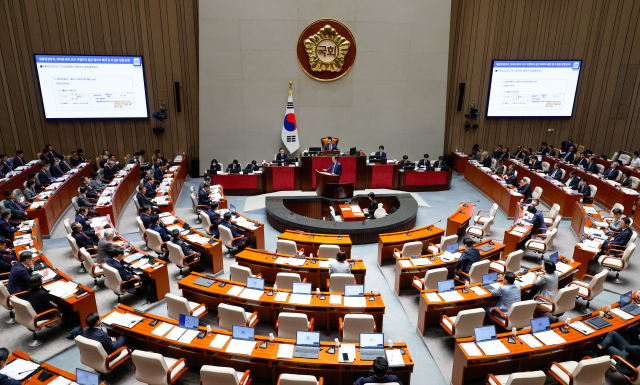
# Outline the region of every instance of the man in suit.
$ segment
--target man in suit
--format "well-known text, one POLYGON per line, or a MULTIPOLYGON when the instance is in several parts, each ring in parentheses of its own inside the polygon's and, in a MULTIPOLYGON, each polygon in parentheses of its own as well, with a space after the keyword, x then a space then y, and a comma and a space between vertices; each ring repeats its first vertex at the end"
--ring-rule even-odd
POLYGON ((408 160, 408 155, 403 155, 402 159, 399 163, 400 168, 404 168, 404 167, 409 165, 410 163, 409 158, 408 160))
POLYGON ((161 223, 160 217, 156 214, 150 216, 151 226, 148 228, 159 233, 161 238, 163 242, 169 241, 170 239, 164 227, 161 223))
POLYGON ((521 290, 520 286, 514 284, 515 280, 515 275, 511 272, 506 272, 504 276, 504 284, 497 289, 493 290, 490 290, 493 297, 498 297, 498 301, 495 307, 489 307, 486 309, 487 313, 487 318, 491 323, 492 321, 490 317, 491 311, 495 308, 506 315, 513 304, 521 301, 521 290))
POLYGON ((113 162, 113 166, 111 167, 115 168, 116 172, 123 169, 125 167, 123 166, 118 164, 118 162, 115 156, 115 154, 111 154, 110 153, 109 158, 107 163, 113 162))
POLYGON ((39 317, 38 320, 46 320, 55 318, 58 312, 61 314, 64 325, 68 319, 68 312, 66 312, 64 308, 60 308, 52 303, 48 292, 42 289, 42 276, 39 274, 32 274, 28 279, 29 290, 27 300, 31 305, 36 314, 46 313, 39 317))
POLYGON ((284 149, 282 148, 280 148, 275 160, 279 161, 288 159, 288 155, 286 154, 284 149))
POLYGON ((234 237, 233 245, 239 247, 242 251, 247 245, 248 240, 249 242, 249 237, 243 237, 243 235, 236 230, 236 228, 230 221, 232 215, 230 212, 226 212, 223 217, 224 219, 220 226, 224 226, 230 229, 233 239, 234 237), (235 239, 236 238, 242 238, 240 239, 235 239))
POLYGON ((380 144, 379 149, 375 154, 375 156, 379 157, 381 159, 387 159, 387 155, 385 151, 384 153, 384 146, 380 144))
POLYGON ((341 176, 342 172, 342 167, 341 163, 339 163, 338 159, 338 155, 334 155, 332 158, 333 161, 331 166, 323 171, 327 171, 332 173, 330 174, 341 176))
POLYGON ((519 146, 518 144, 516 153, 514 155, 515 158, 518 159, 522 159, 524 155, 523 152, 523 148, 520 144, 519 146))
POLYGON ((58 153, 54 150, 52 145, 48 144, 45 147, 47 151, 49 151, 51 157, 56 158, 58 155, 58 153))
POLYGON ((142 222, 145 229, 147 229, 151 226, 151 222, 150 217, 152 213, 152 207, 148 205, 142 207, 142 211, 140 215, 140 218, 142 222))
POLYGON ((555 149, 553 145, 549 145, 549 150, 547 155, 552 158, 556 158, 558 154, 557 150, 555 149))
POLYGON ((228 165, 226 170, 227 172, 231 172, 232 170, 236 171, 237 170, 238 172, 241 171, 241 167, 238 161, 239 160, 234 159, 231 164, 228 165))
POLYGON ((111 181, 114 179, 115 175, 118 171, 118 170, 115 166, 115 162, 111 161, 110 161, 105 164, 104 171, 104 179, 111 181))
POLYGON ((369 377, 362 377, 356 380, 355 385, 363 385, 373 383, 395 383, 402 384, 396 375, 388 374, 387 373, 389 365, 386 358, 382 357, 377 357, 373 363, 373 369, 374 375, 369 377))
POLYGON ((87 196, 87 189, 84 185, 79 188, 78 200, 77 201, 79 206, 84 206, 89 208, 97 206, 96 205, 96 203, 90 201, 87 196))
POLYGON ((155 179, 153 176, 149 176, 146 182, 142 185, 144 186, 146 190, 145 195, 150 199, 154 198, 157 194, 156 188, 155 179))
POLYGON ((99 163, 100 168, 104 168, 109 159, 109 152, 108 150, 104 150, 99 163))
POLYGON ((487 152, 483 152, 484 159, 481 162, 482 166, 487 168, 491 168, 492 164, 492 158, 487 152))
POLYGON ((532 228, 530 233, 530 237, 533 237, 539 233, 545 235, 547 226, 546 226, 542 212, 537 210, 535 206, 527 206, 527 212, 530 213, 531 217, 530 219, 524 219, 524 223, 525 222, 532 224, 532 228))
POLYGON ((603 173, 602 175, 609 180, 616 180, 620 171, 617 169, 619 164, 617 162, 613 162, 610 168, 603 173))
MULTIPOLYGON (((196 252, 190 248, 188 244, 181 238, 181 232, 177 229, 171 230, 171 237, 170 241, 179 247, 180 247, 185 257, 186 257, 194 253, 197 255, 186 258, 185 263, 191 263, 194 259, 199 260, 202 256, 201 252, 196 252)), ((200 266, 199 262, 196 262, 189 265, 189 270, 193 272, 202 272, 206 269, 200 266)))
POLYGON ((577 171, 575 170, 571 170, 570 175, 562 182, 566 185, 565 186, 569 187, 574 190, 578 190, 579 186, 580 179, 577 175, 577 171))
POLYGON ((629 242, 632 235, 632 231, 630 227, 631 220, 627 217, 623 217, 621 225, 621 231, 616 235, 606 240, 602 245, 600 250, 595 257, 597 257, 605 253, 610 246, 617 246, 617 248, 612 249, 608 251, 608 254, 614 254, 618 255, 623 253, 623 250, 621 248, 625 247, 629 242))
POLYGON ((498 145, 496 149, 492 155, 492 158, 496 159, 502 156, 503 152, 503 147, 502 145, 498 145))
POLYGON ((87 191, 86 194, 87 198, 98 199, 99 197, 99 193, 92 188, 90 184, 90 181, 88 177, 84 176, 81 180, 81 187, 85 187, 87 191))
POLYGON ((199 190, 198 195, 198 205, 202 205, 209 206, 211 202, 210 197, 210 186, 209 184, 205 184, 201 190, 199 190))
POLYGON ((24 153, 22 150, 18 150, 17 152, 16 150, 16 155, 13 159, 13 169, 15 169, 22 166, 25 166, 27 163, 24 158, 24 153))
POLYGON ((586 153, 584 152, 582 152, 577 159, 573 163, 575 166, 582 167, 586 166, 588 164, 588 160, 586 158, 586 153))
POLYGON ((164 165, 166 166, 168 162, 167 161, 165 158, 163 158, 160 150, 156 150, 154 154, 153 160, 154 164, 159 158, 161 166, 162 165, 164 165))
POLYGON ((18 220, 23 220, 28 218, 27 213, 24 207, 20 203, 15 200, 15 194, 10 190, 5 190, 4 193, 5 198, 4 202, 5 208, 11 211, 13 217, 18 220))
POLYGON ((443 156, 439 156, 437 161, 434 162, 433 165, 434 168, 441 168, 446 166, 446 165, 443 159, 444 159, 443 156))
POLYGON ((540 155, 547 155, 549 153, 549 149, 547 144, 546 142, 542 142, 541 144, 541 148, 539 152, 540 155))
POLYGON ((210 176, 209 175, 205 175, 204 180, 202 183, 201 181, 198 188, 198 192, 199 191, 204 188, 204 185, 207 184, 212 184, 211 182, 212 180, 210 176))
POLYGON ((133 164, 140 163, 140 154, 139 152, 135 152, 133 157, 130 158, 129 163, 129 164, 133 164))
POLYGON ((4 237, 4 238, 13 242, 14 238, 14 233, 20 231, 20 228, 16 227, 20 225, 20 222, 16 222, 11 220, 11 211, 5 208, 0 214, 0 236, 4 237))
POLYGON ((555 163, 554 168, 546 172, 547 173, 549 174, 551 178, 558 180, 560 180, 562 179, 563 171, 560 166, 560 163, 555 163))
POLYGON ((10 249, 6 246, 7 241, 4 237, 0 237, 0 273, 6 274, 1 279, 7 279, 8 274, 11 269, 13 264, 18 263, 18 259, 16 255, 14 250, 10 249))
POLYGON ((83 247, 91 254, 96 254, 97 252, 95 249, 97 243, 93 240, 82 231, 82 225, 76 221, 71 224, 72 232, 72 238, 74 238, 79 249, 83 247))
POLYGON ((523 194, 524 198, 524 202, 528 202, 532 197, 532 191, 530 186, 526 181, 524 177, 519 181, 519 186, 517 190, 518 193, 523 194))
MULTIPOLYGON (((33 256, 31 251, 23 251, 19 256, 19 262, 12 265, 7 288, 10 294, 14 294, 25 291, 28 291, 29 287, 28 282, 29 282, 29 278, 33 272, 34 266, 33 256)), ((22 299, 27 299, 28 295, 26 293, 17 296, 22 299)))
POLYGON ((567 152, 562 156, 562 160, 566 162, 571 163, 574 161, 575 157, 575 150, 573 146, 571 146, 567 152))
POLYGON ((154 170, 153 177, 156 180, 160 182, 163 180, 167 172, 166 170, 166 166, 164 165, 160 165, 159 167, 154 170))
MULTIPOLYGON (((134 274, 122 264, 122 261, 125 253, 123 248, 116 248, 113 253, 113 257, 107 260, 107 265, 117 270, 123 282, 131 280, 135 278, 140 280, 140 276, 134 274)), ((127 291, 132 291, 138 287, 142 288, 141 281, 133 281, 134 282, 129 282, 124 285, 123 289, 127 291)))
POLYGON ((510 149, 507 147, 505 147, 503 151, 503 154, 497 159, 501 160, 508 159, 510 158, 510 149))
POLYGON ((256 160, 252 160, 251 163, 247 164, 246 169, 245 167, 245 172, 251 173, 260 170, 260 166, 257 165, 257 161, 256 160))
POLYGON ((212 225, 211 232, 215 238, 219 239, 220 235, 218 228, 219 225, 223 222, 223 218, 222 218, 215 212, 218 208, 218 202, 213 200, 210 204, 209 208, 206 213, 209 217, 212 225))
POLYGON ((82 330, 82 336, 89 339, 94 340, 100 343, 108 355, 111 354, 125 345, 126 340, 126 336, 122 334, 117 338, 115 337, 110 337, 101 327, 102 324, 100 316, 96 313, 91 313, 86 318, 86 324, 89 325, 82 330))
POLYGON ((609 235, 616 235, 612 232, 618 233, 623 230, 622 229, 622 223, 623 213, 621 209, 617 208, 616 208, 612 210, 613 218, 613 219, 609 224, 606 229, 609 235))
POLYGON ((590 157, 588 162, 584 167, 584 171, 587 172, 595 173, 597 174, 599 170, 595 161, 595 157, 590 157))
MULTIPOLYGON (((9 377, 3 374, 0 374, 0 385, 21 385, 21 382, 17 380, 9 378, 9 377)), ((5 348, 0 348, 0 369, 4 368, 7 362, 9 355, 9 350, 5 348)))
POLYGON ((590 197, 591 191, 590 187, 587 183, 587 181, 586 177, 581 177, 579 182, 578 189, 578 193, 582 196, 581 201, 582 203, 587 204, 593 203, 593 199, 590 197))
POLYGON ((0 161, 2 162, 4 171, 3 171, 5 174, 10 172, 13 171, 13 164, 8 161, 8 156, 5 154, 0 154, 0 161))
POLYGON ((139 191, 136 195, 136 198, 138 202, 140 207, 151 206, 154 211, 158 211, 158 207, 153 204, 146 195, 146 189, 144 186, 140 187, 139 186, 139 191))
POLYGON ((531 156, 530 158, 529 169, 533 171, 534 170, 541 170, 542 168, 541 162, 538 158, 537 156, 531 156))
POLYGON ((466 281, 467 277, 462 274, 457 273, 461 272, 468 274, 473 264, 481 260, 481 256, 480 251, 475 248, 473 240, 469 238, 465 238, 463 242, 465 249, 459 258, 457 262, 454 274, 459 280, 466 281))
POLYGON ((422 159, 418 162, 418 167, 431 167, 431 163, 429 160, 429 156, 428 154, 424 154, 422 159))
POLYGON ((75 222, 79 223, 82 227, 82 232, 89 237, 90 237, 93 242, 98 242, 98 239, 96 235, 91 226, 87 223, 87 219, 89 212, 88 207, 80 206, 77 214, 75 218, 75 222))
POLYGON ((332 138, 328 138, 328 143, 325 145, 324 150, 325 152, 330 151, 339 151, 339 150, 335 144, 333 144, 333 140, 332 138))
POLYGON ((55 178, 49 178, 46 171, 49 169, 49 164, 45 163, 40 163, 41 170, 37 175, 39 180, 41 184, 46 185, 53 183, 55 180, 55 178))
POLYGON ((68 161, 72 167, 76 167, 82 162, 80 161, 78 153, 76 151, 72 151, 71 154, 71 156, 68 161))
POLYGON ((529 165, 530 161, 530 154, 527 149, 523 150, 523 154, 522 163, 525 165, 529 165))
POLYGON ((505 166, 503 165, 503 161, 502 159, 498 159, 494 171, 497 174, 502 175, 505 171, 505 166))
POLYGON ((605 355, 609 355, 615 363, 616 370, 628 377, 632 378, 638 373, 634 369, 640 365, 640 339, 638 335, 637 329, 633 329, 629 334, 629 342, 616 331, 612 331, 608 332, 604 339, 597 345, 598 349, 594 355, 598 357, 605 355), (617 358, 613 358, 614 355, 622 358, 633 367, 630 367, 617 358))
POLYGON ((511 164, 508 169, 504 178, 506 183, 511 186, 516 187, 518 186, 518 182, 516 177, 515 174, 515 165, 511 164))
POLYGON ((113 229, 110 228, 105 230, 104 235, 98 242, 97 247, 97 263, 106 263, 108 259, 112 257, 115 248, 112 242, 115 236, 115 233, 113 229))
POLYGON ((58 165, 60 169, 64 172, 68 172, 69 171, 74 168, 72 167, 66 159, 66 156, 62 154, 61 153, 58 157, 59 160, 58 165))
POLYGON ((56 156, 56 158, 54 158, 53 164, 49 167, 49 171, 52 176, 56 178, 60 178, 64 175, 63 171, 59 168, 59 160, 56 156))
POLYGON ((625 187, 630 188, 632 187, 631 173, 629 170, 625 170, 621 173, 623 174, 619 182, 620 182, 621 187, 625 187))
POLYGON ((94 170, 90 175, 90 185, 94 190, 98 191, 102 191, 107 187, 102 181, 99 177, 99 176, 94 170))
POLYGON ((142 181, 142 183, 143 185, 149 181, 149 180, 152 176, 152 171, 150 170, 146 170, 145 172, 144 170, 144 175, 142 181))

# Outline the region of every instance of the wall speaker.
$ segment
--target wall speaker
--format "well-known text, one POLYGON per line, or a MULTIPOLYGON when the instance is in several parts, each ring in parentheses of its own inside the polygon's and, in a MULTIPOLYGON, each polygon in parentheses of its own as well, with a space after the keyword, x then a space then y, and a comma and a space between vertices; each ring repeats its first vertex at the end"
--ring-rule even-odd
POLYGON ((181 102, 179 90, 180 86, 180 83, 178 82, 174 82, 175 98, 176 104, 176 108, 177 112, 181 112, 181 102))
POLYGON ((464 98, 464 93, 466 85, 466 83, 459 83, 459 96, 457 108, 457 111, 462 111, 463 100, 464 98))

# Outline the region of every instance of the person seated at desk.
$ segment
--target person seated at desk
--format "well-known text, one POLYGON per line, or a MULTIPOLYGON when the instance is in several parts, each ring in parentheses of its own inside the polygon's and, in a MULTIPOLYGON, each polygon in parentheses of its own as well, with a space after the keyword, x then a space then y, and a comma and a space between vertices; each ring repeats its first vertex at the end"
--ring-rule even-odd
POLYGON ((33 188, 36 193, 37 194, 43 191, 44 191, 44 187, 37 183, 36 178, 36 172, 29 172, 28 175, 28 182, 29 180, 34 182, 34 188, 33 188))
POLYGON ((95 171, 92 171, 90 175, 90 186, 95 190, 103 191, 107 186, 104 184, 95 171))
POLYGON ((88 208, 84 206, 80 206, 78 210, 77 214, 75 218, 75 222, 79 223, 82 227, 82 232, 89 237, 90 237, 93 242, 98 242, 98 238, 92 228, 87 222, 87 217, 89 216, 89 212, 88 208))
POLYGON ((329 172, 333 175, 336 175, 341 176, 342 172, 342 167, 341 163, 338 162, 339 156, 335 154, 332 158, 332 165, 328 168, 323 171, 325 171, 329 172))
POLYGON ((153 178, 159 182, 161 182, 164 178, 167 173, 166 166, 164 165, 160 165, 154 170, 153 177, 153 178))
POLYGON ((163 158, 160 150, 156 150, 154 154, 153 160, 154 164, 158 162, 155 161, 160 160, 160 165, 167 165, 168 161, 164 158, 163 158))
POLYGON ((486 151, 482 153, 482 157, 483 157, 480 163, 481 163, 482 166, 487 168, 491 168, 492 162, 492 158, 486 151))
POLYGON ((58 160, 58 166, 63 172, 67 172, 74 168, 70 165, 70 163, 66 160, 66 156, 63 154, 58 155, 59 162, 58 160))
POLYGON ((198 205, 209 206, 211 202, 210 197, 210 186, 209 184, 205 184, 201 190, 199 190, 198 195, 198 205))
POLYGON ((145 190, 145 195, 150 199, 154 198, 157 194, 156 186, 154 177, 150 175, 144 183, 143 186, 145 187, 146 191, 145 190))
POLYGON ((561 160, 562 160, 569 163, 573 163, 575 159, 575 152, 576 152, 573 146, 572 145, 569 149, 569 151, 564 154, 561 158, 561 160))
POLYGON ((129 163, 130 164, 140 164, 140 154, 139 152, 135 152, 133 157, 130 158, 129 163))
POLYGON ((211 185, 212 180, 210 176, 209 175, 205 175, 204 180, 202 183, 201 181, 198 188, 198 192, 199 191, 204 188, 205 183, 206 184, 210 184, 211 185))
POLYGON ((524 155, 523 154, 523 147, 520 145, 518 145, 516 151, 516 153, 512 156, 517 159, 522 159, 524 155))
POLYGON ((597 174, 599 170, 595 161, 595 157, 591 156, 593 157, 590 157, 588 162, 587 164, 582 167, 584 167, 584 171, 587 172, 595 173, 597 174))
POLYGON ((14 238, 14 233, 22 230, 17 227, 22 223, 11 220, 12 213, 9 209, 4 209, 0 214, 0 236, 1 236, 10 241, 13 242, 14 238))
MULTIPOLYGON (((0 237, 0 273, 9 273, 11 269, 13 264, 18 263, 18 260, 14 250, 9 249, 6 245, 7 241, 4 237, 0 237)), ((6 280, 6 277, 1 278, 6 280)))
POLYGON ((333 144, 333 140, 332 138, 328 138, 328 143, 324 146, 324 150, 325 152, 330 151, 339 151, 339 150, 335 144, 333 144))
POLYGON ((4 178, 9 171, 5 168, 3 163, 0 162, 0 178, 4 178))
POLYGON ((517 192, 524 195, 524 202, 525 202, 529 201, 532 197, 532 193, 530 185, 528 184, 524 178, 522 178, 519 182, 519 187, 517 188, 517 192))
POLYGON ((98 241, 97 246, 97 263, 106 263, 108 259, 112 257, 114 253, 115 248, 112 242, 115 236, 115 233, 113 229, 110 228, 105 230, 103 237, 98 241))
POLYGON ((64 172, 59 168, 59 160, 58 158, 54 158, 54 162, 50 165, 49 169, 49 173, 55 178, 59 178, 63 176, 64 176, 64 172))
POLYGON ((429 160, 429 154, 424 154, 422 159, 419 161, 417 166, 420 167, 431 167, 431 163, 429 160))
POLYGON ((517 178, 515 175, 515 164, 510 164, 505 176, 504 175, 504 179, 507 184, 516 188, 518 187, 518 183, 517 178))
POLYGON ((535 273, 537 277, 533 283, 534 289, 528 294, 527 298, 534 298, 536 302, 543 304, 547 304, 550 303, 542 298, 535 298, 538 296, 553 300, 558 292, 558 276, 556 273, 556 266, 554 262, 550 261, 544 261, 543 268, 535 273))
POLYGON ((38 178, 41 184, 48 184, 46 185, 53 183, 55 180, 55 178, 49 178, 47 171, 49 168, 49 164, 45 163, 40 163, 41 170, 38 174, 38 178))
MULTIPOLYGON (((609 246, 613 246, 624 247, 628 244, 632 235, 632 231, 630 227, 631 220, 627 217, 622 217, 621 230, 617 235, 606 240, 602 245, 600 251, 596 255, 595 259, 606 252, 609 246)), ((612 249, 607 253, 612 254, 619 255, 623 253, 623 250, 619 249, 612 249)))
POLYGON ((463 274, 459 274, 459 271, 468 275, 469 272, 473 263, 481 261, 481 256, 480 251, 475 248, 473 240, 469 238, 465 238, 463 242, 465 250, 463 251, 456 264, 455 270, 453 276, 457 278, 462 281, 467 281, 467 276, 463 274))
POLYGON ((142 206, 142 211, 140 215, 140 218, 142 222, 145 229, 149 229, 151 224, 152 224, 150 218, 150 217, 152 213, 152 206, 148 205, 144 205, 146 206, 142 206))
POLYGON ((148 197, 146 195, 146 188, 147 187, 143 186, 138 188, 139 192, 136 194, 136 198, 138 202, 140 207, 151 206, 155 213, 158 211, 158 207, 152 203, 148 197))
POLYGON ((529 169, 533 171, 536 170, 542 170, 542 166, 541 161, 537 156, 531 156, 530 158, 529 169))
POLYGON ((211 201, 208 209, 206 213, 209 217, 212 225, 211 232, 214 238, 219 239, 220 235, 218 227, 224 220, 215 212, 218 208, 219 204, 217 201, 211 201))
POLYGON ((531 216, 531 218, 525 218, 524 221, 525 222, 532 224, 532 228, 530 233, 530 237, 533 237, 539 233, 545 235, 547 226, 546 226, 542 212, 538 210, 535 206, 532 205, 527 207, 527 211, 531 216))
POLYGON ((443 156, 439 156, 437 161, 434 162, 432 166, 435 168, 441 168, 446 166, 445 161, 444 163, 444 158, 443 156))
POLYGON ((5 190, 4 193, 5 198, 4 203, 5 208, 11 211, 13 217, 18 220, 23 220, 29 218, 25 209, 20 202, 15 201, 15 193, 10 190, 5 190))
POLYGON ((332 275, 333 273, 342 274, 351 274, 351 267, 350 263, 346 261, 346 253, 341 249, 337 254, 335 260, 330 258, 329 275, 332 275))
POLYGON ((498 159, 496 163, 496 167, 494 168, 493 169, 495 173, 500 175, 504 174, 505 170, 505 166, 503 165, 503 161, 502 159, 498 159))
POLYGON ((38 316, 38 321, 51 319, 57 316, 56 311, 60 313, 62 324, 68 324, 69 314, 64 307, 60 308, 51 302, 48 292, 42 288, 42 276, 38 273, 30 275, 28 282, 29 288, 27 301, 28 300, 36 314, 47 313, 39 317, 38 316))
POLYGON ((411 163, 408 158, 408 155, 403 155, 402 159, 399 163, 400 168, 402 169, 406 166, 409 166, 410 162, 411 163))
POLYGON ((388 374, 387 373, 389 365, 387 359, 383 357, 377 357, 373 363, 373 369, 374 375, 369 377, 361 377, 355 381, 354 385, 361 385, 373 383, 397 383, 403 385, 397 377, 396 375, 388 374))
POLYGON ((150 170, 145 170, 143 174, 142 183, 143 185, 148 182, 152 175, 152 171, 150 170))
POLYGON ((511 158, 510 157, 510 149, 507 147, 505 147, 503 153, 497 160, 502 160, 511 158))
POLYGON ((214 171, 220 172, 221 170, 221 166, 218 162, 217 159, 213 159, 211 162, 210 167, 209 169, 212 170, 216 170, 214 171))
POLYGON ((593 198, 590 197, 591 193, 591 189, 589 185, 587 183, 587 178, 585 177, 581 177, 580 180, 578 187, 578 191, 579 195, 583 195, 580 201, 584 204, 589 204, 593 203, 593 198))
POLYGON ((114 154, 110 154, 109 157, 109 159, 107 163, 112 162, 113 162, 113 168, 117 171, 124 169, 124 167, 123 165, 119 165, 114 154))
POLYGON ((5 173, 7 173, 13 171, 13 164, 8 161, 8 156, 5 154, 0 154, 0 161, 4 166, 5 173))
POLYGON ((250 173, 261 170, 260 169, 260 166, 257 165, 257 161, 256 160, 252 160, 251 163, 247 164, 245 171, 249 172, 250 173))
POLYGON ((233 245, 238 247, 240 250, 244 250, 247 245, 249 238, 244 236, 238 232, 236 228, 230 221, 232 214, 229 212, 225 212, 223 217, 224 219, 220 225, 229 228, 231 231, 233 239, 234 237, 233 245), (239 238, 241 239, 234 239, 239 238))
POLYGON ((563 171, 561 167, 560 168, 560 163, 556 162, 551 170, 546 171, 545 173, 549 174, 551 178, 558 180, 562 180, 563 171))
POLYGON ((616 331, 612 331, 608 332, 604 339, 598 344, 594 356, 599 357, 605 355, 613 356, 617 355, 629 363, 627 364, 616 358, 610 358, 616 362, 615 367, 617 371, 629 377, 634 377, 637 373, 636 369, 640 364, 640 340, 637 328, 632 328, 629 334, 629 342, 620 334, 616 331))
POLYGON ((144 155, 145 157, 146 152, 145 150, 141 150, 139 151, 140 155, 140 161, 141 165, 143 165, 148 162, 145 161, 144 155))
POLYGON ((549 151, 547 155, 548 156, 552 158, 556 158, 558 154, 558 152, 554 147, 553 145, 549 145, 549 151))
POLYGON ((109 355, 124 346, 126 342, 126 336, 122 334, 117 338, 115 337, 111 337, 101 328, 102 322, 98 313, 91 313, 86 318, 86 323, 88 326, 83 329, 81 335, 86 338, 99 342, 102 346, 107 354, 109 355))
POLYGON ((632 188, 631 172, 629 170, 625 170, 623 171, 622 172, 622 176, 619 182, 621 186, 622 187, 632 188))
MULTIPOLYGON (((7 289, 10 294, 15 294, 21 292, 28 291, 29 287, 29 279, 34 270, 34 266, 33 255, 31 251, 23 251, 19 256, 19 263, 14 263, 11 268, 7 289)), ((18 296, 18 298, 27 300, 29 294, 25 293, 18 296)))
POLYGON ((542 142, 541 144, 541 148, 539 152, 540 155, 547 155, 549 153, 549 149, 547 144, 546 142, 542 142))
POLYGON ((525 165, 529 165, 530 161, 530 155, 529 151, 525 149, 526 150, 523 150, 522 164, 525 165))
POLYGON ((640 153, 639 151, 635 151, 631 154, 631 158, 629 166, 630 167, 635 169, 640 168, 640 153))
POLYGON ((54 150, 52 145, 48 144, 45 147, 48 152, 49 150, 50 155, 53 157, 57 157, 58 155, 58 153, 54 150))
POLYGON ((169 235, 168 235, 164 226, 161 221, 159 216, 156 214, 154 214, 150 216, 150 218, 151 224, 149 228, 151 230, 158 232, 163 242, 169 241, 170 239, 169 235))
POLYGON ((371 219, 375 219, 374 214, 375 210, 377 210, 378 206, 377 199, 376 201, 374 192, 370 192, 368 195, 369 201, 370 199, 370 204, 368 208, 363 210, 363 212, 367 218, 371 219))
POLYGON ((26 161, 24 158, 24 152, 21 150, 17 150, 12 162, 12 168, 15 169, 19 167, 24 166, 28 163, 26 161))
POLYGON ((570 151, 570 150, 572 146, 575 150, 575 146, 570 139, 567 141, 562 141, 561 144, 561 154, 565 154, 570 151))
POLYGON ((118 171, 118 170, 115 166, 115 162, 111 161, 109 161, 105 164, 104 171, 104 178, 105 180, 112 181, 115 177, 115 176, 118 171))
MULTIPOLYGON (((107 265, 117 270, 123 282, 136 278, 140 280, 139 284, 135 281, 124 284, 123 289, 127 291, 135 291, 135 295, 137 296, 141 295, 144 290, 143 288, 149 288, 154 285, 150 284, 150 279, 145 275, 138 276, 140 275, 135 274, 122 264, 125 254, 125 250, 122 248, 116 248, 113 253, 113 257, 107 260, 107 265), (136 288, 136 284, 140 285, 136 288)), ((148 293, 151 290, 147 290, 148 293)))
POLYGON ((607 232, 611 233, 612 232, 618 233, 623 230, 622 229, 622 218, 623 214, 621 209, 617 208, 616 208, 612 210, 613 215, 613 219, 606 228, 607 232))
POLYGON ((483 151, 479 148, 479 144, 474 144, 474 145, 470 153, 469 158, 472 160, 480 161, 483 151))
POLYGON ((618 169, 619 164, 617 162, 613 162, 610 168, 603 173, 601 175, 609 180, 616 180, 620 171, 618 169))
POLYGON ((579 157, 575 159, 574 163, 574 166, 583 167, 587 165, 588 164, 588 160, 586 158, 586 154, 587 153, 583 152, 581 153, 580 153, 579 157))
POLYGON ((87 190, 88 189, 84 186, 79 187, 79 192, 77 201, 79 206, 84 206, 88 208, 89 208, 93 216, 97 216, 97 213, 94 208, 97 204, 93 202, 86 196, 87 190))
POLYGON ((92 255, 98 252, 94 249, 98 244, 82 231, 82 225, 76 221, 71 224, 72 232, 72 237, 74 238, 79 249, 83 247, 92 255))
MULTIPOLYGON (((7 376, 3 374, 0 374, 0 385, 22 385, 20 381, 13 379, 12 379, 7 376)), ((7 363, 8 358, 10 354, 9 355, 9 350, 5 348, 0 348, 0 369, 3 369, 7 363)))
POLYGON ((228 165, 226 171, 227 172, 235 171, 239 172, 241 171, 241 167, 237 159, 234 159, 231 164, 228 165))
POLYGON ((380 158, 381 159, 387 159, 387 155, 385 151, 384 153, 384 147, 385 146, 381 145, 379 146, 379 150, 373 155, 380 158))
POLYGON ((88 198, 97 199, 99 198, 99 193, 91 187, 89 178, 85 176, 81 178, 81 186, 86 188, 86 195, 88 198))
POLYGON ((492 155, 492 158, 496 159, 502 156, 503 152, 503 147, 500 143, 500 145, 498 145, 496 149, 492 155))
POLYGON ((494 308, 506 315, 513 304, 521 301, 521 290, 520 286, 514 284, 515 280, 515 275, 511 272, 506 272, 503 281, 504 284, 497 289, 493 290, 490 290, 493 297, 498 297, 498 301, 495 307, 489 307, 486 309, 488 322, 493 322, 490 316, 494 308))
POLYGON ((54 158, 53 156, 48 149, 45 148, 41 154, 39 158, 42 163, 53 164, 54 160, 54 158))
MULTIPOLYGON (((202 253, 196 252, 190 248, 188 244, 182 239, 180 230, 175 229, 171 231, 171 237, 170 241, 176 245, 180 247, 185 257, 194 253, 197 255, 189 257, 184 261, 187 263, 191 263, 196 257, 198 260, 202 257, 202 253)), ((197 262, 189 265, 189 270, 192 272, 202 272, 206 270, 201 266, 199 262, 197 262)))
POLYGON ((72 167, 77 167, 81 162, 78 155, 77 151, 72 151, 71 154, 70 158, 68 160, 72 167))
POLYGON ((280 148, 275 160, 278 161, 280 161, 288 159, 288 155, 286 154, 284 149, 282 148, 280 148))
POLYGON ((577 171, 575 170, 571 170, 569 176, 562 182, 566 185, 565 186, 570 188, 573 190, 578 190, 579 187, 580 177, 577 176, 577 171))

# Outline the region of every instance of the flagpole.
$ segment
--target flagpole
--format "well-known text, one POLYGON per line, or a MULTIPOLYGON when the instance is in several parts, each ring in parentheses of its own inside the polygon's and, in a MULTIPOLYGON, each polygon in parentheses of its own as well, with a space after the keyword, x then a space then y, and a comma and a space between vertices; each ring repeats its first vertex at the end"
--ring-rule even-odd
POLYGON ((292 94, 292 89, 291 91, 292 83, 294 82, 290 81, 289 82, 289 96, 293 95, 292 94))

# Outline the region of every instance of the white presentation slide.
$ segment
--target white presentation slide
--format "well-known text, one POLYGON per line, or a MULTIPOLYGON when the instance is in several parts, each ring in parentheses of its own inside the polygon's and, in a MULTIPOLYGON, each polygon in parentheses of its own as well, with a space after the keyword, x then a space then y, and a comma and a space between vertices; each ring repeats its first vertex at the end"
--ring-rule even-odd
POLYGON ((35 55, 36 64, 46 118, 147 118, 148 114, 142 58, 133 56, 122 57, 114 56, 76 56, 54 55, 35 55))
POLYGON ((581 65, 581 61, 494 61, 493 65, 487 114, 488 117, 570 117, 572 113, 581 65))

